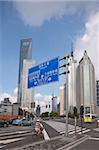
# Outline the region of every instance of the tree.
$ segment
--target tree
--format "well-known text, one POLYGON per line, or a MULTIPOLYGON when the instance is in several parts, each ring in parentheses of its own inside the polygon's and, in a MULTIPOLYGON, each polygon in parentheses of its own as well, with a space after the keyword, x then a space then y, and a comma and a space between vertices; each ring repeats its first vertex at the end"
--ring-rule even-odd
POLYGON ((53 112, 53 110, 50 114, 51 119, 52 118, 54 118, 59 114, 57 112, 53 112))
POLYGON ((45 112, 41 114, 41 118, 47 118, 49 113, 50 112, 45 112))

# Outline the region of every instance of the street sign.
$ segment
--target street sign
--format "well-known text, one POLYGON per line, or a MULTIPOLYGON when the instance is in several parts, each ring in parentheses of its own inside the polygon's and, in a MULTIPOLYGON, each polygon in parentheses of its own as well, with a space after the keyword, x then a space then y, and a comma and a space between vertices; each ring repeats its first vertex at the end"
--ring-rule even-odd
POLYGON ((49 61, 47 61, 41 64, 36 66, 29 69, 28 74, 28 88, 35 87, 41 85, 47 84, 52 82, 60 80, 59 79, 59 59, 58 57, 49 61))

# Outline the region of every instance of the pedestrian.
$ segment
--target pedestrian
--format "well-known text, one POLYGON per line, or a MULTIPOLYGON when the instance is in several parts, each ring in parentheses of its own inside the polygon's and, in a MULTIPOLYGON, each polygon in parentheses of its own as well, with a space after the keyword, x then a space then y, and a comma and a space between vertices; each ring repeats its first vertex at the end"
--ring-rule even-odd
POLYGON ((39 120, 37 120, 35 124, 35 130, 37 135, 41 134, 43 130, 43 128, 39 120))

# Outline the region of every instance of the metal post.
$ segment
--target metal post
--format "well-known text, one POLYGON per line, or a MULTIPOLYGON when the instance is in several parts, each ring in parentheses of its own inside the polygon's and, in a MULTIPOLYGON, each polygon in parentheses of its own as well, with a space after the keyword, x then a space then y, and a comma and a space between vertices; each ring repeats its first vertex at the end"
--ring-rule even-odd
POLYGON ((50 101, 49 103, 49 120, 50 118, 50 101))
POLYGON ((82 114, 81 116, 81 135, 82 133, 83 125, 82 118, 82 114))
POLYGON ((76 134, 76 129, 77 121, 77 117, 75 115, 75 136, 76 134))
MULTIPOLYGON (((66 124, 65 135, 67 138, 68 134, 68 73, 66 73, 66 90, 65 94, 66 102, 66 124)), ((66 72, 68 72, 68 66, 66 65, 66 72)), ((68 63, 68 58, 66 58, 66 64, 68 63)))

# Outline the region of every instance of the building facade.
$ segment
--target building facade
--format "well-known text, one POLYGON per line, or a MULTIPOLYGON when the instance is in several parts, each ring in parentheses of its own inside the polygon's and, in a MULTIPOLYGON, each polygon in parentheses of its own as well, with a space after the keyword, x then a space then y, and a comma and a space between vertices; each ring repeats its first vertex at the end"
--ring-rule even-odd
MULTIPOLYGON (((71 113, 73 113, 73 107, 77 106, 76 105, 76 68, 77 62, 74 58, 73 54, 71 54, 68 59, 69 66, 68 67, 68 72, 69 70, 68 76, 68 95, 67 93, 68 97, 68 111, 71 113)), ((65 84, 65 93, 67 91, 66 89, 67 87, 65 84)))
POLYGON ((15 116, 19 115, 19 107, 20 107, 18 103, 13 103, 12 106, 12 115, 15 116))
POLYGON ((96 81, 96 86, 97 98, 97 106, 99 106, 99 80, 96 81))
POLYGON ((34 101, 34 93, 33 88, 28 88, 28 72, 29 68, 33 67, 34 63, 31 59, 24 59, 23 62, 23 69, 22 84, 22 97, 21 106, 23 109, 27 108, 25 109, 31 112, 32 110, 31 111, 32 107, 31 109, 31 103, 35 102, 34 101))
POLYGON ((0 108, 0 115, 5 115, 3 116, 8 115, 12 115, 12 104, 9 99, 10 98, 5 98, 3 99, 5 100, 1 101, 0 108))
POLYGON ((61 87, 60 88, 60 116, 63 116, 64 114, 64 104, 65 106, 64 101, 64 86, 63 86, 61 87))
POLYGON ((18 92, 17 101, 21 106, 22 96, 22 83, 23 69, 23 60, 26 59, 32 59, 32 39, 30 38, 28 39, 22 39, 20 42, 20 55, 19 66, 19 70, 18 85, 18 92))
POLYGON ((88 56, 86 51, 85 50, 83 58, 81 59, 77 68, 76 80, 77 84, 76 83, 77 87, 76 85, 77 91, 76 89, 77 99, 77 107, 79 112, 79 110, 81 105, 85 106, 84 107, 84 112, 87 113, 94 113, 95 115, 96 111, 96 90, 95 77, 95 73, 93 64, 91 62, 90 58, 88 56))
POLYGON ((52 96, 52 110, 53 112, 57 112, 57 96, 52 96))

